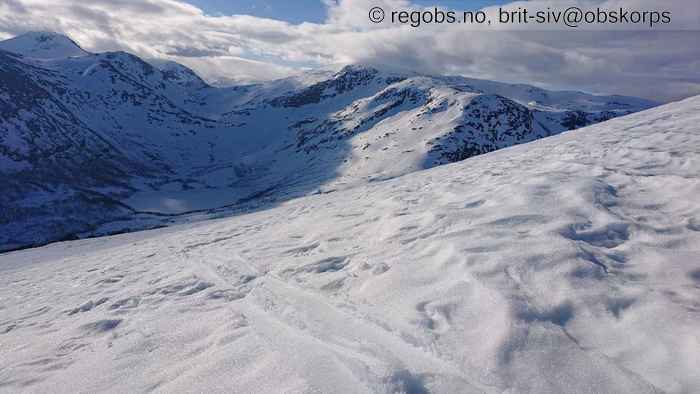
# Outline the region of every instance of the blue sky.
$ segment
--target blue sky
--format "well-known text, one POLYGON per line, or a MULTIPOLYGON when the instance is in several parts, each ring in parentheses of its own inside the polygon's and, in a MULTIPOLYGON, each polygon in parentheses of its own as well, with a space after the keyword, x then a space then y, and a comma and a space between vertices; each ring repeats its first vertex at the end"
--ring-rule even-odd
MULTIPOLYGON (((184 0, 195 5, 211 15, 222 15, 243 14, 284 20, 292 23, 311 22, 322 22, 325 18, 327 11, 320 0, 203 0, 184 0)), ((458 9, 478 9, 485 6, 508 2, 504 0, 443 0, 437 1, 417 0, 412 3, 424 6, 438 5, 442 7, 458 9)))

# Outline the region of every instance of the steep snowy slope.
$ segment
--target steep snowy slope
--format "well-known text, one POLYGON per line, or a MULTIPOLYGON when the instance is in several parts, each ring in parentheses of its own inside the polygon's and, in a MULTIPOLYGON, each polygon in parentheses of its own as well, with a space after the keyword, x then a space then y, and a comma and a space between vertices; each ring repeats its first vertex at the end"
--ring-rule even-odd
POLYGON ((680 393, 700 392, 700 199, 700 96, 575 131, 390 180, 334 193, 300 198, 266 211, 231 218, 139 233, 70 242, 0 255, 0 392, 337 392, 680 393))
POLYGON ((0 43, 0 173, 0 178, 10 180, 0 202, 0 251, 99 233, 106 225, 110 233, 170 224, 172 216, 249 203, 272 204, 313 193, 340 190, 429 168, 570 130, 651 107, 655 104, 641 99, 613 96, 597 96, 576 92, 551 92, 524 85, 514 85, 463 78, 392 74, 368 67, 348 66, 337 72, 319 71, 263 84, 224 88, 212 88, 188 68, 173 62, 146 61, 125 52, 88 54, 67 37, 46 33, 31 33, 0 43))

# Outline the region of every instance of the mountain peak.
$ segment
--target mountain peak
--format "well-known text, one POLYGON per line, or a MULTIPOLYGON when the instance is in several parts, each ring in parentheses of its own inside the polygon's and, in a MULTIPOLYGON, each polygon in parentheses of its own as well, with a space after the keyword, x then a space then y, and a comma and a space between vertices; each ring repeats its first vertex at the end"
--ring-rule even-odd
POLYGON ((23 56, 42 59, 52 59, 86 55, 88 53, 79 46, 75 41, 64 35, 55 32, 31 31, 7 40, 0 41, 0 50, 3 50, 19 54, 23 56))
POLYGON ((155 59, 149 62, 152 64, 162 72, 165 79, 187 88, 202 88, 210 86, 203 80, 190 68, 174 61, 155 59))
POLYGON ((366 73, 376 73, 380 71, 376 68, 371 66, 360 64, 350 64, 342 67, 336 74, 359 73, 361 72, 366 73))

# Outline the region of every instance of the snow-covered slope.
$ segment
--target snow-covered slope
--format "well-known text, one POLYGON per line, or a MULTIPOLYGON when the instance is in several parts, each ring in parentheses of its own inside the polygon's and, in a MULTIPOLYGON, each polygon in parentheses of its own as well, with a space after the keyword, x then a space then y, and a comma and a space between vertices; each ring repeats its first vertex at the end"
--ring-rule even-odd
POLYGON ((349 66, 337 72, 319 71, 268 83, 225 88, 210 87, 191 70, 174 62, 154 61, 150 63, 125 52, 88 54, 67 37, 46 33, 30 33, 0 44, 0 178, 7 185, 0 199, 0 251, 59 240, 171 224, 172 216, 227 207, 242 209, 242 204, 272 204, 313 193, 340 190, 437 166, 649 108, 656 104, 640 99, 569 92, 551 92, 529 86, 461 78, 394 74, 367 67, 349 66))
POLYGON ((68 242, 0 255, 0 392, 335 392, 652 393, 700 392, 700 184, 700 96, 575 131, 390 180, 328 194, 299 198, 268 210, 226 219, 118 236, 68 242))
POLYGON ((6 186, 0 198, 1 249, 60 239, 76 231, 84 231, 97 224, 130 214, 133 210, 118 201, 138 190, 156 189, 171 183, 186 184, 198 182, 189 174, 228 164, 233 159, 225 157, 232 149, 233 140, 225 137, 229 127, 225 124, 193 114, 178 104, 185 100, 181 88, 163 73, 133 55, 117 52, 48 60, 35 60, 0 51, 0 176, 6 186))
POLYGON ((32 58, 43 59, 53 59, 87 55, 88 53, 80 47, 77 43, 66 36, 50 32, 30 32, 4 41, 0 41, 0 50, 8 51, 32 58))
POLYGON ((208 86, 194 71, 187 67, 176 62, 159 60, 160 59, 154 59, 149 62, 163 72, 164 78, 166 80, 171 81, 185 88, 196 91, 208 87, 208 86))

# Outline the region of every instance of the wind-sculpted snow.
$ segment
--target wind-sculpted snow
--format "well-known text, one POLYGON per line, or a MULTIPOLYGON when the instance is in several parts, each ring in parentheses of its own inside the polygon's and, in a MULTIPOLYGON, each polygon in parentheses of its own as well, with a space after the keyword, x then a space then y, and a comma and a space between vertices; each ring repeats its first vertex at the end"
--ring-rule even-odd
POLYGON ((575 92, 552 92, 524 85, 515 85, 457 77, 433 77, 390 73, 364 66, 347 66, 337 72, 319 71, 268 83, 224 88, 211 87, 187 67, 168 61, 147 62, 126 52, 88 53, 67 37, 48 33, 31 33, 0 43, 0 179, 8 179, 0 208, 0 251, 38 245, 57 240, 148 228, 194 219, 193 213, 207 213, 233 208, 238 211, 273 205, 296 197, 342 189, 399 176, 555 134, 654 106, 646 100, 614 96, 597 96, 575 92))
POLYGON ((700 391, 700 199, 700 98, 693 98, 586 128, 385 181, 336 192, 295 199, 271 209, 230 218, 104 238, 66 242, 0 255, 0 392, 232 392, 591 393, 691 393, 700 391))

